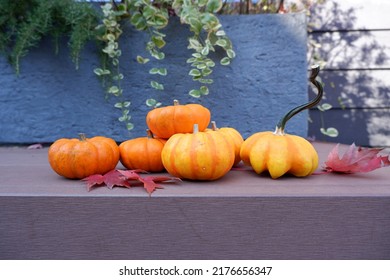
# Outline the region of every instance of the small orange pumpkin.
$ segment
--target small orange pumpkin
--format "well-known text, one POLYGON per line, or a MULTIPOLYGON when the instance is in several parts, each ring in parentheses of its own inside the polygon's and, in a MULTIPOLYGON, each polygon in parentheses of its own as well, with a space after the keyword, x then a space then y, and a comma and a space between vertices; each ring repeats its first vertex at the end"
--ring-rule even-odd
POLYGON ((92 138, 86 138, 85 134, 80 134, 80 139, 75 138, 71 139, 63 138, 56 141, 51 145, 48 151, 48 159, 51 167, 58 175, 71 179, 81 179, 94 174, 104 174, 111 170, 115 169, 119 161, 119 147, 113 139, 101 136, 97 136, 92 138))
POLYGON ((259 132, 254 134, 245 140, 241 147, 240 156, 244 163, 250 166, 259 174, 267 170, 273 179, 280 177, 287 173, 300 177, 309 176, 315 171, 318 166, 318 155, 312 144, 305 139, 301 137, 294 135, 285 134, 284 129, 288 120, 296 114, 305 109, 307 109, 319 103, 322 97, 323 93, 322 85, 315 79, 319 71, 319 67, 317 66, 312 68, 310 80, 318 89, 318 95, 311 101, 293 109, 282 118, 277 125, 275 132, 265 131, 267 132, 259 132))
POLYGON ((220 133, 215 131, 203 132, 199 132, 195 123, 193 133, 180 134, 176 134, 170 137, 166 143, 162 151, 162 159, 165 169, 172 175, 183 179, 200 180, 215 180, 220 178, 226 174, 232 167, 234 162, 234 152, 230 142, 220 133))
POLYGON ((217 131, 221 133, 231 141, 234 149, 235 155, 235 160, 233 166, 237 165, 241 160, 240 153, 241 146, 244 141, 244 140, 241 134, 235 129, 231 127, 224 127, 218 128, 215 121, 211 121, 211 130, 213 131, 217 131))
POLYGON ((180 105, 178 101, 174 99, 174 105, 154 109, 149 112, 146 117, 146 121, 147 125, 154 135, 160 138, 168 139, 168 138, 177 133, 192 133, 194 123, 199 125, 199 131, 204 131, 209 124, 211 116, 210 111, 205 107, 199 104, 194 104, 180 105))
POLYGON ((120 160, 123 165, 128 169, 140 169, 151 172, 160 172, 164 170, 161 158, 161 152, 165 144, 166 140, 154 138, 150 130, 147 130, 147 137, 141 137, 129 140, 123 142, 119 145, 120 155, 120 160))

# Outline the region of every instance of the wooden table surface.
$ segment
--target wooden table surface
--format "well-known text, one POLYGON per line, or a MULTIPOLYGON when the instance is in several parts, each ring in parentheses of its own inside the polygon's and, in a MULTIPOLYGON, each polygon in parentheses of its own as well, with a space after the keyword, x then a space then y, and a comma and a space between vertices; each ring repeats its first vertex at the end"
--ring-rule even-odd
MULTIPOLYGON (((19 147, 0 147, 0 259, 315 259, 390 259, 390 168, 382 168, 369 173, 348 175, 332 174, 313 175, 306 178, 285 177, 274 180, 265 175, 260 176, 249 170, 232 170, 222 179, 212 182, 184 182, 164 185, 164 189, 157 190, 150 198, 143 188, 97 188, 88 192, 83 181, 63 179, 52 171, 47 161, 47 149, 29 150, 19 147)), ((334 144, 314 143, 322 165, 334 144)))

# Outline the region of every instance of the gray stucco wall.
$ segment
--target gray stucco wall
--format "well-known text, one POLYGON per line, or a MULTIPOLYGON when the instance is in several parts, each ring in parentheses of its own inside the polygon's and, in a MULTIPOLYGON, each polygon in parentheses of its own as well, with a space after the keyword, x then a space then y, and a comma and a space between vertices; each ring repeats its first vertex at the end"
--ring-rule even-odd
MULTIPOLYGON (((201 103, 212 111, 212 119, 217 121, 219 127, 230 126, 240 131, 245 138, 258 131, 273 130, 278 120, 291 108, 307 101, 306 20, 304 13, 283 15, 223 16, 220 18, 225 30, 232 40, 237 55, 235 60, 227 67, 217 65, 213 73, 214 83, 210 88, 210 94, 200 99, 191 98, 187 93, 195 84, 187 74, 191 67, 185 62, 190 56, 187 46, 186 36, 179 35, 179 29, 183 29, 177 18, 166 30, 167 35, 165 48, 166 58, 162 63, 168 68, 168 76, 160 79, 165 86, 163 93, 152 89, 149 84, 152 77, 147 73, 153 64, 139 65, 136 61, 136 55, 147 56, 144 45, 146 36, 127 27, 121 43, 123 58, 121 63, 122 71, 125 76, 124 84, 125 94, 133 101, 130 108, 135 129, 129 133, 117 119, 121 113, 111 105, 118 101, 111 98, 105 101, 103 88, 92 70, 99 65, 96 46, 91 44, 83 52, 79 70, 75 70, 65 45, 60 50, 59 54, 55 56, 50 40, 33 50, 22 60, 20 77, 15 76, 14 69, 0 56, 0 143, 49 143, 63 137, 76 137, 78 132, 85 132, 88 136, 103 135, 111 137, 119 142, 127 139, 144 135, 146 127, 145 117, 149 109, 145 104, 146 99, 152 97, 162 101, 164 105, 170 105, 173 99, 178 99, 182 103, 201 103)), ((287 126, 287 132, 307 136, 307 111, 291 119, 287 126)))

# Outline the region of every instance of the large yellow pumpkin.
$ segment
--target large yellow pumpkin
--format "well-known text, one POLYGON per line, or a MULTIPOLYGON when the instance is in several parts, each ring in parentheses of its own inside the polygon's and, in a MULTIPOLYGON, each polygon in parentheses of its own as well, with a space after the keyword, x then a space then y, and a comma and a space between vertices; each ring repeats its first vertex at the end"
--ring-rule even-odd
POLYGON ((149 112, 146 117, 146 121, 147 125, 154 135, 160 138, 168 139, 168 138, 177 133, 191 133, 193 130, 193 125, 198 123, 199 131, 204 131, 209 124, 211 115, 210 111, 205 107, 199 104, 194 104, 180 105, 178 101, 174 99, 174 105, 154 109, 149 112))
POLYGON ((298 177, 302 177, 310 175, 315 171, 318 166, 318 155, 312 144, 305 139, 299 136, 286 134, 284 131, 285 125, 290 118, 301 111, 309 108, 319 103, 322 97, 323 93, 322 85, 315 79, 319 71, 319 67, 317 66, 312 69, 310 80, 318 89, 318 95, 311 101, 293 109, 284 116, 279 122, 276 127, 275 132, 268 131, 255 133, 245 140, 241 147, 240 154, 242 160, 245 164, 249 165, 259 174, 267 170, 271 177, 275 179, 282 176, 287 173, 291 174, 298 177))
POLYGON ((160 172, 164 170, 161 158, 161 153, 164 146, 166 140, 154 138, 152 133, 147 129, 147 137, 140 137, 128 140, 123 142, 119 145, 120 153, 120 160, 123 165, 128 169, 141 169, 150 172, 160 172))
POLYGON ((246 139, 242 145, 240 155, 242 160, 245 164, 249 165, 259 174, 267 170, 273 179, 277 178, 287 173, 291 174, 298 177, 302 177, 310 175, 315 171, 318 166, 318 156, 316 151, 310 142, 303 138, 298 136, 280 133, 275 133, 270 131, 254 133, 253 135, 246 139))
POLYGON ((165 169, 172 175, 183 179, 198 180, 215 180, 220 178, 226 174, 232 167, 234 162, 234 152, 230 143, 222 134, 215 131, 203 132, 199 132, 195 123, 193 133, 180 134, 176 134, 170 137, 166 143, 162 151, 162 159, 165 169))
POLYGON ((51 145, 48 151, 48 156, 49 164, 56 173, 64 177, 71 179, 81 179, 94 174, 103 174, 115 168, 119 161, 119 147, 113 139, 101 136, 97 136, 92 138, 86 138, 84 134, 80 134, 80 139, 75 138, 71 139, 63 138, 56 141, 51 145))

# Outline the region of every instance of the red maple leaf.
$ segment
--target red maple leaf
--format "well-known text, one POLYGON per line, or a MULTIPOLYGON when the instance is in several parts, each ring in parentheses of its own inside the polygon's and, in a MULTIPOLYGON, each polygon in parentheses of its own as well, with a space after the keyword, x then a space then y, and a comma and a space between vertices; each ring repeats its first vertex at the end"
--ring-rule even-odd
POLYGON ((147 173, 146 171, 138 169, 134 170, 113 170, 103 175, 99 174, 95 174, 87 177, 82 180, 87 182, 87 190, 90 191, 93 187, 97 187, 106 185, 111 190, 114 186, 130 188, 132 186, 139 185, 143 185, 145 190, 147 191, 149 195, 157 189, 164 188, 156 182, 167 182, 180 181, 182 180, 176 177, 162 176, 149 176, 143 177, 138 173, 147 173))
POLYGON ((129 188, 131 187, 126 177, 121 174, 118 170, 113 170, 111 171, 110 171, 104 175, 104 182, 109 189, 111 189, 115 186, 120 186, 129 188))
POLYGON ((382 156, 378 154, 384 149, 382 148, 368 148, 356 147, 355 144, 350 145, 341 158, 339 155, 339 144, 337 144, 332 150, 329 154, 324 169, 327 172, 349 173, 368 172, 386 166, 390 166, 390 161, 388 155, 382 156))
POLYGON ((176 177, 158 176, 148 176, 146 177, 140 177, 139 180, 140 181, 143 183, 145 189, 148 193, 149 195, 157 189, 162 189, 163 187, 155 182, 164 182, 181 181, 181 179, 176 177))
POLYGON ((116 170, 112 170, 103 175, 99 174, 95 174, 82 179, 83 180, 87 182, 87 190, 89 191, 94 187, 96 187, 101 186, 105 184, 108 188, 112 189, 114 186, 131 187, 129 182, 127 181, 126 177, 116 170))
POLYGON ((87 183, 87 190, 89 191, 94 187, 96 186, 100 186, 104 184, 104 176, 100 174, 95 174, 90 176, 89 176, 81 180, 88 182, 87 183))

